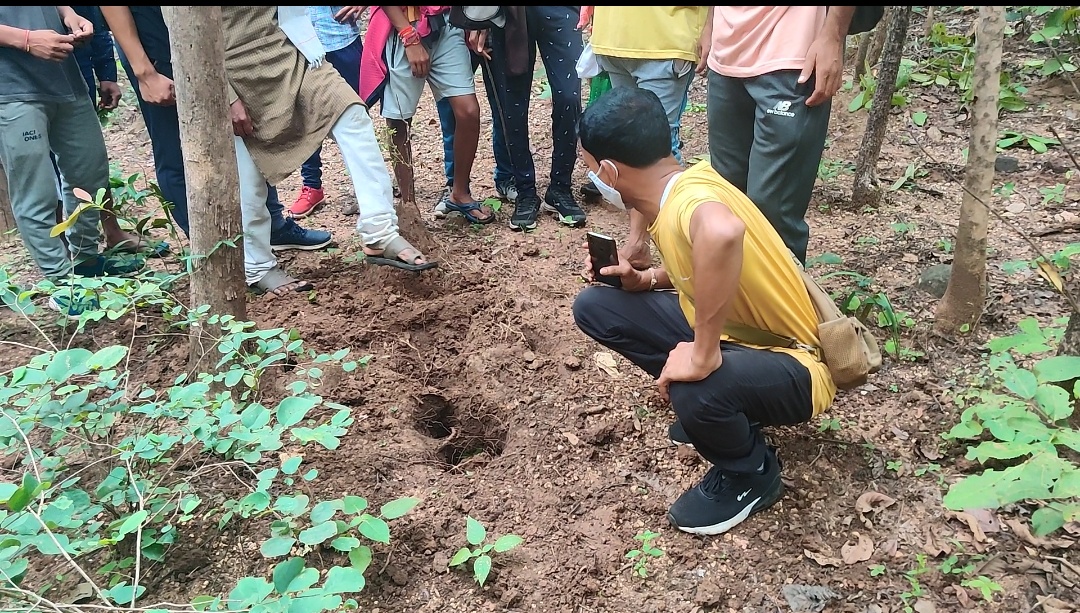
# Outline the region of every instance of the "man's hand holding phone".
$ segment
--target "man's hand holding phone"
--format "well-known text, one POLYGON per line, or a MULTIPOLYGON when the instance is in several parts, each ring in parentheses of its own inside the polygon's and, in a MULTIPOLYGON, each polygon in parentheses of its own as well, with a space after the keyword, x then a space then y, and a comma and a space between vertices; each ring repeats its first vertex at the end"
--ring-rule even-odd
MULTIPOLYGON (((623 257, 619 255, 617 264, 604 267, 599 270, 600 275, 620 278, 622 290, 632 292, 647 291, 650 287, 652 278, 651 271, 638 271, 623 257)), ((594 265, 587 241, 582 245, 585 252, 585 267, 581 274, 589 282, 598 282, 593 271, 594 265)))

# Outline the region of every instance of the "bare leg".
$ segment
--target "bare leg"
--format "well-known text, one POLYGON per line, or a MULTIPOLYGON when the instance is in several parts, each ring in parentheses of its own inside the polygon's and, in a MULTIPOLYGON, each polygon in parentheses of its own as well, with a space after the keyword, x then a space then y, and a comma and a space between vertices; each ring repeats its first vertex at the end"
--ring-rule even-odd
MULTIPOLYGON (((457 204, 468 204, 475 201, 470 188, 471 172, 475 161, 480 130, 480 113, 479 106, 475 93, 447 98, 455 116, 453 186, 449 197, 451 202, 457 204)), ((486 220, 494 215, 489 207, 483 206, 475 214, 478 219, 486 220)))

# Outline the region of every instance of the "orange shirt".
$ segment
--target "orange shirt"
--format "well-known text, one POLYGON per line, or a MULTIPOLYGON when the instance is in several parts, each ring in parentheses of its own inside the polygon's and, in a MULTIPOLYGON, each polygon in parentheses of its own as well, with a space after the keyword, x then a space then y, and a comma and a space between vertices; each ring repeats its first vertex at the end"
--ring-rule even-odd
POLYGON ((807 51, 825 23, 826 6, 715 6, 712 35, 712 46, 707 62, 709 68, 721 75, 738 78, 748 78, 780 70, 802 70, 807 51))

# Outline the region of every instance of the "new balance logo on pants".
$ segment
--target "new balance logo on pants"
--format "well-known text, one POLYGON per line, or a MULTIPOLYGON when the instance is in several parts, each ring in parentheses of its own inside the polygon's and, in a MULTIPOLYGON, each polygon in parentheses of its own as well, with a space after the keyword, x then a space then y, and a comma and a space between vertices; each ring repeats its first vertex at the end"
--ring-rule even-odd
POLYGON ((780 101, 773 108, 767 109, 766 113, 788 117, 794 117, 796 113, 789 111, 792 103, 789 101, 780 101))

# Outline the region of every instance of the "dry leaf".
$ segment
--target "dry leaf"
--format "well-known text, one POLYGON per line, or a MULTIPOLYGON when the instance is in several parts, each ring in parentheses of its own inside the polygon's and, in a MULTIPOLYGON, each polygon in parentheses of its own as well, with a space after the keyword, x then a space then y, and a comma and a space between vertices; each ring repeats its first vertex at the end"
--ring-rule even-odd
POLYGON ((962 610, 970 610, 974 608, 966 589, 960 586, 953 585, 952 587, 958 603, 962 608, 962 610))
POLYGON ((1004 521, 1017 537, 1023 540, 1032 546, 1053 549, 1067 548, 1072 545, 1072 541, 1064 539, 1050 539, 1034 536, 1026 524, 1017 519, 1008 519, 1004 521))
POLYGON ((1070 613, 1076 610, 1074 605, 1052 596, 1046 596, 1036 595, 1036 599, 1041 608, 1044 613, 1070 613))
POLYGON ((617 368, 614 357, 611 353, 603 352, 598 352, 594 354, 594 360, 597 366, 613 378, 619 378, 620 374, 617 368))
POLYGON ((868 491, 860 496, 856 502, 855 507, 857 512, 861 515, 868 513, 875 513, 891 506, 897 503, 895 499, 887 495, 873 491, 868 491))
POLYGON ((579 446, 581 443, 580 439, 574 434, 571 432, 564 432, 563 434, 567 439, 571 445, 575 446, 579 446))
POLYGON ((912 608, 915 613, 936 613, 936 607, 930 600, 920 599, 913 604, 912 608))
POLYGON ((902 261, 906 263, 918 263, 919 261, 918 256, 912 253, 904 253, 902 256, 902 261))
POLYGON ((1000 532, 1000 522, 992 510, 988 509, 969 509, 965 511, 976 519, 981 530, 985 533, 993 533, 1000 532))
POLYGON ((841 554, 843 562, 848 565, 869 560, 873 554, 874 550, 874 545, 872 540, 868 537, 858 533, 854 533, 857 538, 857 543, 846 542, 841 549, 841 554))
POLYGON ((1038 273, 1055 287, 1058 292, 1063 292, 1063 281, 1057 268, 1052 264, 1044 260, 1037 260, 1038 269, 1038 273))
POLYGON ((90 193, 83 189, 78 187, 74 187, 72 191, 76 198, 83 202, 93 202, 94 200, 93 196, 90 193))
POLYGON ((941 544, 938 542, 931 526, 926 526, 925 533, 925 541, 922 547, 925 552, 933 557, 938 557, 942 555, 951 553, 952 549, 948 544, 941 544))
POLYGON ((917 451, 925 458, 930 461, 934 461, 939 459, 943 456, 936 443, 926 440, 920 440, 916 446, 917 451))
POLYGON ((841 567, 841 562, 838 558, 831 557, 825 554, 814 552, 808 549, 804 549, 804 555, 815 562, 819 565, 825 567, 831 566, 832 567, 841 567))
POLYGON ((1009 213, 1018 214, 1022 212, 1026 209, 1026 203, 1021 200, 1018 199, 1010 201, 1005 208, 1009 213))
POLYGON ((972 533, 975 542, 981 543, 986 541, 986 537, 981 528, 977 519, 971 514, 967 512, 949 512, 947 516, 956 519, 966 524, 972 533))

